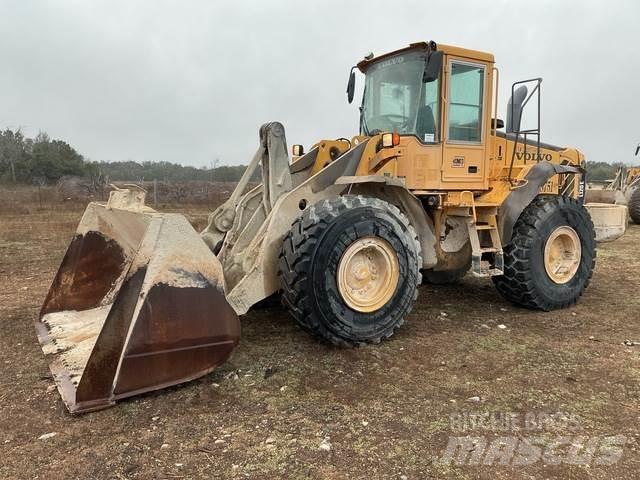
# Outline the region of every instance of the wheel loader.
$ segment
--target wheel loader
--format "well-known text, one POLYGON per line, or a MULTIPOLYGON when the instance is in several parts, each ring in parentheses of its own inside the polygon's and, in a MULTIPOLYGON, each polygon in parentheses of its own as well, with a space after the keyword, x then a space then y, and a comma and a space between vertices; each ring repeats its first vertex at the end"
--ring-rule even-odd
POLYGON ((358 134, 352 137, 320 140, 308 149, 294 144, 290 160, 283 126, 276 122, 263 125, 259 132, 259 147, 230 198, 210 215, 208 225, 199 236, 182 215, 159 213, 144 205, 144 192, 135 187, 112 191, 106 203, 90 203, 59 269, 35 325, 60 394, 72 413, 102 409, 126 397, 190 380, 208 373, 227 359, 240 338, 239 318, 258 302, 277 293, 297 323, 313 335, 332 344, 349 347, 379 342, 389 337, 403 324, 416 300, 421 282, 455 282, 470 271, 474 276, 489 277, 506 300, 528 309, 553 310, 574 305, 589 284, 596 257, 594 226, 583 204, 585 157, 578 149, 542 143, 539 129, 540 77, 513 84, 505 122, 497 118, 499 77, 493 54, 430 42, 416 43, 380 56, 367 55, 350 70, 346 93, 350 104, 354 96, 357 69, 365 76, 358 134), (537 124, 524 129, 522 113, 527 105, 538 109, 537 124), (260 168, 262 183, 249 188, 249 181, 260 168))
MULTIPOLYGON (((588 203, 593 203, 623 205, 627 205, 629 216, 634 224, 640 224, 640 166, 634 166, 628 167, 624 166, 616 170, 616 175, 614 179, 607 182, 602 189, 588 189, 586 197, 588 203)), ((640 144, 636 146, 635 157, 640 153, 640 144)))

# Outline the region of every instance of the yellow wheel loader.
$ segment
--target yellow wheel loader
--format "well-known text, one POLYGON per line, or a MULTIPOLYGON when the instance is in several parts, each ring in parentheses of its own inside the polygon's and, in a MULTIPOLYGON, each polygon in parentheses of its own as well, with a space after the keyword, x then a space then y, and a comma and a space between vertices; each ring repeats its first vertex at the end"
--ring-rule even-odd
POLYGON ((588 287, 596 257, 594 226, 583 204, 585 159, 579 150, 542 143, 539 126, 522 128, 522 111, 528 105, 540 106, 541 78, 513 84, 506 123, 498 118, 498 72, 491 54, 426 41, 380 56, 368 55, 351 70, 346 91, 349 102, 354 98, 355 68, 365 75, 358 136, 320 141, 307 150, 295 144, 290 161, 283 126, 276 122, 261 126, 258 150, 228 201, 211 213, 208 226, 199 236, 181 215, 157 213, 144 205, 144 192, 133 188, 113 191, 107 203, 90 203, 47 297, 37 324, 39 339, 49 357, 57 386, 71 413, 107 407, 119 399, 202 376, 226 360, 239 339, 239 318, 258 302, 279 292, 286 309, 305 330, 333 344, 347 346, 375 343, 391 336, 406 318, 416 300, 421 282, 454 282, 467 273, 490 278, 508 301, 526 308, 549 310, 572 306, 588 287), (249 179, 260 167, 263 183, 247 190, 249 179))
MULTIPOLYGON (((587 190, 586 198, 589 204, 595 203, 604 204, 626 205, 628 208, 629 215, 633 223, 640 224, 640 167, 636 166, 628 167, 623 166, 617 170, 615 178, 607 182, 602 189, 598 189, 592 188, 587 190)), ((635 157, 640 153, 640 144, 636 146, 635 157)))

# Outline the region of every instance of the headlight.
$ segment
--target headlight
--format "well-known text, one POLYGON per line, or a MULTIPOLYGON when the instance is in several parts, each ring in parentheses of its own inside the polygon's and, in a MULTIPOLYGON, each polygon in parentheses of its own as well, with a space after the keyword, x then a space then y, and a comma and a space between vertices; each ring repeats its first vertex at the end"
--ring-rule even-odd
POLYGON ((388 148, 393 147, 399 145, 400 141, 400 136, 397 132, 397 131, 392 132, 394 133, 384 133, 382 136, 382 144, 383 148, 388 148))

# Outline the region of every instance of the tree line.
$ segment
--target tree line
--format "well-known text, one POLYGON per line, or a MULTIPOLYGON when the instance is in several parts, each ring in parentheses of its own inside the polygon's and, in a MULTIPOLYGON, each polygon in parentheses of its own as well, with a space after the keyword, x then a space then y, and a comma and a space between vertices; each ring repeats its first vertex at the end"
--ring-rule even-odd
MULTIPOLYGON (((20 130, 6 129, 0 132, 0 182, 8 183, 43 184, 52 184, 65 176, 77 176, 94 179, 107 179, 111 181, 141 181, 150 180, 175 181, 190 181, 195 180, 232 182, 239 180, 246 167, 242 165, 230 166, 221 166, 213 169, 199 168, 167 162, 136 162, 132 161, 120 162, 93 162, 86 159, 65 141, 52 139, 45 133, 39 133, 34 139, 25 137, 20 130)), ((587 162, 587 177, 589 181, 603 181, 614 178, 617 169, 622 163, 611 164, 603 162, 587 162)))
POLYGON ((66 142, 52 139, 45 133, 41 132, 34 138, 25 137, 20 130, 6 129, 0 132, 0 182, 5 183, 38 184, 55 184, 61 177, 74 176, 106 181, 142 181, 157 180, 174 182, 196 180, 229 182, 238 181, 245 169, 245 165, 221 166, 210 169, 185 166, 169 162, 136 162, 132 161, 118 162, 94 162, 85 158, 66 142))

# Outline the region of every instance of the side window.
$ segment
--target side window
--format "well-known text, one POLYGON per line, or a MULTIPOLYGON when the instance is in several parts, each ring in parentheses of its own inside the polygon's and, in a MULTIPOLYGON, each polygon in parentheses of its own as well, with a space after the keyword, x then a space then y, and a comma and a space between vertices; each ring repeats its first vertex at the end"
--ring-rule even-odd
POLYGON ((484 81, 484 67, 453 62, 451 66, 449 100, 448 133, 448 139, 453 141, 474 142, 481 142, 482 128, 484 81))

